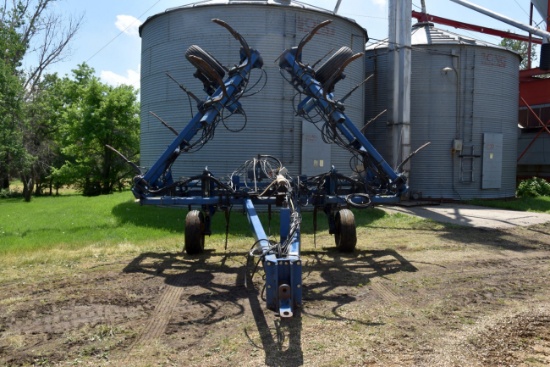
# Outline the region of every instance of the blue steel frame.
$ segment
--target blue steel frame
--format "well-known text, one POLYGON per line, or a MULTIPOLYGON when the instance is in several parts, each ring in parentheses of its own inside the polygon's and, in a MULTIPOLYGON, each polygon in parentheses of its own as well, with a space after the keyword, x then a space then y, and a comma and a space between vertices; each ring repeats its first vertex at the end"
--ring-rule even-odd
MULTIPOLYGON (((299 201, 304 199, 316 208, 320 207, 324 209, 329 218, 329 228, 334 228, 332 210, 341 206, 354 205, 365 207, 365 194, 338 195, 335 188, 338 180, 337 172, 333 169, 327 174, 322 188, 307 188, 307 177, 301 177, 291 188, 287 187, 268 197, 247 193, 241 190, 244 186, 236 180, 231 187, 222 184, 207 171, 185 182, 186 192, 176 192, 167 189, 174 185, 170 166, 184 152, 200 129, 214 125, 224 107, 234 112, 241 108, 238 97, 247 82, 251 69, 263 67, 263 61, 258 51, 249 49, 241 53, 241 65, 233 69, 224 83, 225 88, 219 87, 212 95, 199 105, 199 111, 178 135, 150 169, 134 178, 133 194, 142 205, 185 206, 199 205, 208 217, 213 216, 217 208, 238 205, 242 205, 249 221, 266 276, 266 293, 267 307, 279 313, 280 317, 291 317, 302 304, 302 262, 300 256, 300 229, 295 217, 300 215, 299 201), (269 241, 254 205, 275 205, 280 207, 280 242, 276 245, 269 241), (283 252, 277 250, 283 243, 287 245, 283 252)), ((393 170, 349 118, 343 113, 343 109, 332 100, 332 94, 325 95, 321 83, 315 79, 313 70, 301 63, 301 44, 298 57, 296 48, 286 50, 281 56, 279 66, 291 74, 293 87, 308 96, 298 105, 298 114, 304 115, 316 108, 323 113, 356 150, 366 152, 375 165, 386 174, 389 180, 390 194, 372 194, 366 204, 384 204, 397 202, 407 189, 406 178, 393 170)), ((244 39, 234 31, 232 33, 246 48, 244 39)), ((272 182, 260 188, 267 191, 272 182)), ((204 232, 210 234, 209 221, 204 232)))
POLYGON ((174 182, 171 173, 171 165, 185 149, 196 134, 203 128, 208 125, 212 125, 217 118, 219 118, 221 112, 225 107, 234 110, 240 109, 240 103, 233 101, 237 94, 241 92, 244 85, 248 80, 248 77, 252 69, 263 67, 263 61, 258 51, 254 50, 250 50, 250 59, 240 60, 244 67, 236 69, 224 82, 227 95, 220 86, 211 97, 199 105, 199 111, 173 141, 151 168, 147 171, 145 175, 140 175, 134 178, 134 186, 132 189, 134 196, 138 199, 146 198, 152 196, 150 190, 166 187, 174 182))
POLYGON ((291 48, 282 53, 279 65, 281 69, 285 70, 292 75, 292 84, 298 91, 307 95, 299 104, 297 110, 297 115, 306 115, 315 108, 326 116, 346 139, 352 147, 359 151, 364 150, 369 154, 369 158, 373 161, 375 165, 385 173, 394 189, 392 195, 374 195, 370 198, 373 204, 387 204, 399 202, 400 198, 408 189, 405 176, 394 171, 374 147, 346 115, 343 111, 343 106, 339 106, 337 102, 331 100, 333 96, 332 93, 326 95, 320 82, 315 79, 314 74, 314 70, 307 66, 302 64, 300 59, 301 55, 295 55, 301 48, 291 48))
POLYGON ((246 199, 244 204, 248 219, 253 232, 254 237, 259 244, 262 251, 265 255, 262 260, 266 276, 266 293, 267 307, 278 312, 281 317, 292 317, 295 309, 301 307, 302 299, 302 269, 300 255, 300 234, 299 229, 293 234, 290 233, 291 213, 289 208, 280 208, 280 238, 281 244, 287 240, 289 235, 292 235, 289 252, 284 256, 279 258, 275 253, 270 253, 271 245, 267 240, 267 236, 257 214, 251 199, 246 199))

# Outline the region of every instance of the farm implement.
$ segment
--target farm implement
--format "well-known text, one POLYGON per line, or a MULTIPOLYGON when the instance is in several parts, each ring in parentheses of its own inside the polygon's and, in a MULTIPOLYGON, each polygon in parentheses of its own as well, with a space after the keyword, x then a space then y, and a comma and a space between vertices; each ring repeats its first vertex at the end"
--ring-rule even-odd
POLYGON ((205 236, 211 234, 211 219, 218 211, 225 212, 228 221, 230 207, 241 206, 246 214, 255 240, 249 252, 264 268, 267 307, 283 317, 291 317, 302 304, 302 262, 300 256, 300 241, 301 209, 306 206, 313 208, 315 221, 317 211, 324 211, 328 220, 329 233, 333 234, 337 249, 344 252, 353 252, 357 242, 354 214, 349 208, 366 208, 373 205, 396 203, 407 190, 406 176, 398 172, 403 164, 395 170, 386 162, 364 135, 344 113, 344 102, 351 92, 338 101, 334 94, 334 85, 343 79, 345 67, 363 54, 354 54, 347 46, 342 47, 318 68, 311 67, 302 61, 302 50, 318 31, 331 21, 322 22, 303 38, 297 46, 285 50, 278 59, 281 74, 296 90, 301 99, 296 108, 296 114, 316 125, 321 130, 324 140, 334 143, 350 152, 358 168, 352 176, 343 175, 334 168, 323 174, 311 177, 291 175, 280 160, 270 155, 258 155, 245 162, 225 179, 217 178, 207 169, 193 177, 175 180, 171 168, 177 158, 193 152, 209 141, 225 110, 231 114, 243 114, 244 110, 239 100, 245 96, 251 71, 262 68, 263 62, 259 52, 249 47, 245 39, 225 22, 214 18, 215 23, 227 29, 240 44, 240 59, 237 65, 227 70, 212 55, 195 45, 188 48, 186 58, 196 69, 195 76, 203 83, 206 96, 202 101, 182 87, 197 103, 198 111, 180 133, 171 128, 176 137, 152 167, 145 172, 131 162, 137 173, 134 179, 132 192, 142 205, 182 206, 196 209, 189 211, 185 221, 185 252, 190 255, 204 252, 205 236), (277 241, 269 239, 257 213, 257 206, 271 211, 273 207, 277 208, 280 218, 280 234, 277 241))

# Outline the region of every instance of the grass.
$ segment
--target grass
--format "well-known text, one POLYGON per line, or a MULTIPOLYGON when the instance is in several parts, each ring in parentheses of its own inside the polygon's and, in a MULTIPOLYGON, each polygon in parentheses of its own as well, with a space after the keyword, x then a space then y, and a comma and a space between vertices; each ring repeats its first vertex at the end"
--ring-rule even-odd
MULTIPOLYGON (((168 249, 182 248, 186 208, 166 208, 140 205, 134 202, 132 195, 129 191, 96 197, 88 197, 74 195, 35 197, 29 204, 20 199, 0 199, 0 256, 13 255, 26 255, 40 251, 79 251, 84 248, 103 249, 112 249, 125 244, 138 247, 143 250, 152 244, 168 249)), ((378 209, 370 209, 355 212, 357 226, 376 226, 388 228, 414 226, 423 220, 403 215, 388 215, 378 209)), ((240 208, 234 208, 231 213, 230 222, 230 241, 245 239, 248 245, 251 235, 246 217, 240 208)), ((225 242, 225 217, 223 213, 217 213, 213 218, 212 226, 213 234, 207 241, 225 242)), ((279 217, 275 209, 270 223, 267 213, 259 214, 267 233, 278 234, 279 217)), ((313 212, 304 212, 301 230, 304 235, 313 234, 313 212)), ((327 230, 328 224, 324 214, 318 213, 317 233, 327 230)))
POLYGON ((550 214, 550 197, 546 196, 541 196, 537 197, 524 197, 508 200, 473 200, 469 202, 474 205, 475 205, 499 208, 504 209, 520 211, 538 212, 550 214))
MULTIPOLYGON (((183 248, 183 237, 186 208, 166 208, 140 205, 134 202, 131 192, 125 192, 95 197, 86 197, 79 195, 71 195, 35 197, 29 204, 20 199, 0 199, 0 257, 35 254, 46 251, 61 253, 69 251, 77 252, 87 248, 86 256, 92 255, 97 256, 98 249, 103 251, 102 256, 108 256, 114 252, 129 251, 147 251, 151 246, 171 251, 183 248)), ((389 215, 378 209, 355 211, 355 219, 357 227, 382 228, 386 230, 409 228, 433 230, 439 228, 439 224, 414 217, 400 214, 389 215)), ((508 209, 550 213, 550 197, 536 197, 511 200, 471 201, 475 205, 491 206, 508 209)), ((240 208, 234 208, 231 213, 229 242, 244 242, 243 251, 251 244, 251 233, 245 216, 240 208)), ((219 213, 213 217, 212 227, 213 233, 208 242, 225 243, 225 218, 223 213, 219 213)), ((279 218, 275 209, 270 223, 267 213, 262 213, 260 217, 267 233, 278 234, 279 218)), ((314 232, 313 213, 304 211, 301 228, 302 234, 306 237, 314 232)), ((324 213, 317 213, 317 234, 326 232, 329 227, 324 213)))
MULTIPOLYGON (((127 191, 104 196, 88 197, 72 194, 53 197, 35 197, 29 204, 20 199, 0 199, 0 276, 4 281, 20 279, 9 270, 21 267, 34 274, 57 272, 71 274, 75 268, 95 268, 137 257, 145 253, 181 254, 184 244, 184 227, 187 208, 141 206, 135 202, 131 193, 127 191)), ((452 226, 402 214, 388 214, 380 209, 354 210, 358 236, 362 248, 409 250, 435 249, 461 250, 464 240, 452 226)), ((301 227, 303 251, 329 249, 335 244, 332 236, 328 234, 328 224, 324 212, 317 213, 316 237, 313 236, 314 230, 313 212, 304 210, 301 227)), ((234 207, 231 212, 228 244, 227 248, 234 253, 246 253, 254 241, 245 215, 241 207, 234 207)), ((481 201, 481 205, 494 205, 505 204, 504 208, 550 212, 550 198, 535 198, 510 201, 481 201)), ((212 235, 207 238, 207 248, 223 255, 225 244, 225 213, 217 213, 212 220, 212 235)), ((260 213, 260 218, 266 232, 273 240, 278 240, 279 216, 275 208, 270 222, 267 213, 260 213)))
POLYGON ((142 208, 132 202, 131 194, 126 192, 106 196, 86 197, 76 195, 53 197, 36 197, 28 204, 19 199, 10 199, 0 200, 0 254, 31 251, 55 247, 67 249, 76 248, 91 244, 98 246, 128 242, 135 243, 173 236, 183 227, 183 212, 170 209, 171 215, 167 214, 168 209, 150 207, 142 208), (167 221, 166 217, 173 218, 167 221))

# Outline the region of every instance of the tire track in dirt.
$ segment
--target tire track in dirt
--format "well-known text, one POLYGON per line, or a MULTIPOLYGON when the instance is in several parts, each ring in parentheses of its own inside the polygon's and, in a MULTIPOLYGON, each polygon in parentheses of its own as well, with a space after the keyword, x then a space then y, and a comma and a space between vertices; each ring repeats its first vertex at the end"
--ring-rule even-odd
POLYGON ((381 280, 376 280, 371 282, 370 287, 369 287, 372 292, 386 304, 391 304, 404 306, 402 298, 393 291, 388 285, 384 284, 386 282, 381 280))
POLYGON ((134 355, 134 351, 157 339, 161 338, 165 332, 167 328, 173 311, 177 306, 184 291, 184 274, 177 276, 170 284, 166 283, 166 288, 159 298, 158 302, 148 322, 134 343, 130 347, 127 353, 125 360, 128 363, 134 355))
POLYGON ((125 320, 143 317, 146 314, 142 306, 131 307, 127 307, 111 305, 101 305, 94 304, 90 305, 80 305, 59 309, 53 306, 52 314, 38 316, 35 311, 32 311, 27 319, 16 319, 14 316, 7 320, 7 327, 10 332, 20 334, 39 334, 44 333, 53 334, 59 334, 82 327, 87 324, 93 327, 102 323, 117 323, 125 320))

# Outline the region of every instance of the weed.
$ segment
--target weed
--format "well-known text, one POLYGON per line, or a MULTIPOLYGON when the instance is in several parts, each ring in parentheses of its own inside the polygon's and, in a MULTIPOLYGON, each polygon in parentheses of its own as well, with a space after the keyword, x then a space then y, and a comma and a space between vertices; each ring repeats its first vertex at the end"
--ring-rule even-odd
POLYGON ((33 366, 37 366, 46 367, 52 366, 52 363, 45 357, 37 357, 39 358, 35 358, 33 362, 33 366))
POLYGON ((326 345, 324 343, 320 342, 313 342, 311 346, 313 350, 318 351, 320 352, 325 350, 326 349, 326 345))
POLYGON ((102 324, 95 327, 95 333, 90 336, 89 341, 102 341, 106 339, 114 336, 116 331, 112 326, 104 324, 102 324))
POLYGON ((534 357, 527 357, 524 362, 530 364, 537 364, 544 365, 546 362, 544 360, 534 357))
POLYGON ((18 334, 5 333, 7 334, 3 335, 1 339, 3 343, 9 346, 14 349, 19 349, 25 346, 25 339, 24 335, 18 334))

